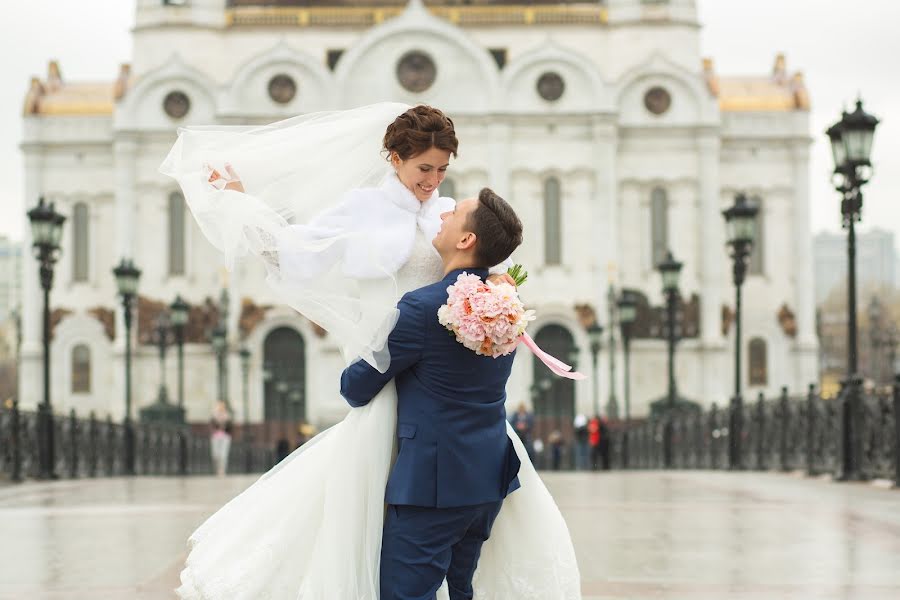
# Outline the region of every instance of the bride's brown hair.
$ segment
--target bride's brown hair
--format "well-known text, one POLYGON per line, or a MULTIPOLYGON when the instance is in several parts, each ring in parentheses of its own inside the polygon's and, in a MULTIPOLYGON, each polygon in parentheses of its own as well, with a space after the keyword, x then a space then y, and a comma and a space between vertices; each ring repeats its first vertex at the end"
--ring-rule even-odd
POLYGON ((413 157, 419 155, 433 147, 452 153, 455 158, 457 156, 458 142, 455 132, 453 121, 437 108, 425 105, 419 105, 408 110, 397 117, 394 122, 387 127, 383 140, 383 150, 387 152, 389 161, 392 152, 396 152, 402 161, 413 157))

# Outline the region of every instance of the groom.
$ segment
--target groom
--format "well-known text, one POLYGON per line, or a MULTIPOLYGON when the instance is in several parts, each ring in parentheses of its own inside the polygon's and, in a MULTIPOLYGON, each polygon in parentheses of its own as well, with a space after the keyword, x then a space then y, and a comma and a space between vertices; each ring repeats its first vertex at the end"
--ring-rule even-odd
POLYGON ((504 498, 519 487, 517 475, 520 464, 506 431, 505 386, 511 370, 513 354, 496 358, 481 356, 463 346, 438 322, 437 309, 448 300, 447 289, 463 271, 487 278, 488 266, 502 263, 522 241, 522 224, 511 207, 491 190, 484 187, 478 197, 460 201, 454 211, 442 214, 442 226, 432 243, 444 261, 444 280, 405 294, 398 304, 399 319, 388 341, 390 368, 382 374, 361 360, 351 365, 341 374, 341 393, 353 408, 367 404, 390 379, 395 379, 398 396, 398 455, 386 487, 387 510, 381 552, 381 600, 432 600, 445 577, 452 600, 472 599, 472 580, 483 543, 487 540, 504 498))

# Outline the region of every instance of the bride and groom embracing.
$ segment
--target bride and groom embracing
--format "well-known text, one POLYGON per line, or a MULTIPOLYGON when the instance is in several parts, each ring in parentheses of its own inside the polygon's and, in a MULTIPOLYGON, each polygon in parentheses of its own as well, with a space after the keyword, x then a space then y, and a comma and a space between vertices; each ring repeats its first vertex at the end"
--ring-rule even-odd
POLYGON ((456 341, 438 320, 438 309, 448 301, 448 288, 462 272, 503 281, 509 256, 522 240, 522 225, 511 206, 489 189, 461 202, 439 196, 438 187, 458 146, 453 122, 436 108, 383 104, 342 112, 312 114, 261 128, 185 128, 160 170, 176 178, 203 233, 230 260, 250 252, 263 260, 269 284, 284 301, 321 326, 338 342, 348 365, 340 378, 340 393, 353 408, 345 419, 308 442, 209 518, 193 533, 178 595, 187 599, 429 600, 435 598, 501 600, 523 599, 568 600, 580 598, 579 575, 569 532, 556 505, 507 422, 504 405, 513 356, 483 357, 456 341), (201 164, 230 159, 225 176, 201 164), (389 168, 376 159, 380 150, 387 153, 389 168), (377 130, 381 147, 368 143, 377 130))

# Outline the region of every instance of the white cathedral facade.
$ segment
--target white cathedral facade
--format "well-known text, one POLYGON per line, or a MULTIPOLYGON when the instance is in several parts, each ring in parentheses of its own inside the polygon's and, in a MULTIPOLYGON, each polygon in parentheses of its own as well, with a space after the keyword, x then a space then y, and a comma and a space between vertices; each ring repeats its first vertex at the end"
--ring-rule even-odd
MULTIPOLYGON (((586 326, 595 317, 607 330, 599 356, 599 404, 607 411, 612 387, 622 416, 624 381, 621 335, 614 325, 615 378, 610 386, 609 287, 637 289, 643 297, 631 350, 631 415, 642 416, 667 392, 667 353, 655 307, 664 303, 656 264, 668 248, 681 261, 682 331, 675 362, 679 395, 704 405, 727 403, 733 386, 733 287, 722 212, 740 190, 760 197, 760 239, 744 289, 744 383, 747 396, 776 394, 783 384, 798 393, 817 376, 809 209, 809 99, 800 74, 790 75, 779 55, 771 72, 754 77, 725 77, 699 51, 700 28, 694 0, 608 0, 601 2, 412 1, 220 0, 138 0, 132 62, 106 83, 67 82, 54 62, 45 79, 34 78, 24 104, 25 205, 43 196, 67 217, 52 296, 51 395, 55 410, 124 416, 124 324, 111 269, 126 256, 142 270, 134 334, 133 392, 136 409, 156 402, 161 373, 157 347, 153 346, 155 317, 179 294, 193 306, 185 347, 184 402, 190 422, 206 422, 217 395, 217 359, 207 336, 222 315, 228 323, 227 395, 238 423, 308 423, 320 428, 339 420, 349 409, 337 393, 342 362, 334 338, 270 297, 260 266, 247 261, 225 277, 219 258, 192 221, 175 182, 156 172, 182 125, 266 123, 306 112, 353 107, 385 100, 435 104, 454 118, 460 143, 459 159, 452 162, 442 194, 465 198, 487 184, 509 200, 525 224, 525 243, 513 257, 531 272, 522 295, 539 316, 530 331, 547 350, 577 361, 579 369, 594 375, 586 326), (246 398, 240 349, 249 351, 246 398), (225 288, 228 307, 217 306, 225 288)), ((543 371, 526 351, 520 351, 508 389, 510 411, 522 401, 550 419, 595 411, 591 380, 534 391, 543 371)), ((24 264, 21 406, 32 409, 42 398, 42 303, 36 263, 24 264)), ((164 368, 170 398, 176 401, 177 361, 171 347, 164 368)))

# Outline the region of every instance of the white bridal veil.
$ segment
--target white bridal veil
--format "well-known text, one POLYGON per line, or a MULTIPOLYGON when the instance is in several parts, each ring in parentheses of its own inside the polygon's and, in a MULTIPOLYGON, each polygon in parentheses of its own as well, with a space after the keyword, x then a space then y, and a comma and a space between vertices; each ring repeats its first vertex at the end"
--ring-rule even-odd
POLYGON ((391 170, 380 149, 386 127, 409 106, 398 103, 382 103, 351 110, 313 113, 262 126, 216 126, 183 128, 159 171, 178 180, 187 203, 203 234, 223 255, 228 266, 249 253, 260 257, 266 266, 268 283, 274 288, 280 299, 331 333, 341 344, 346 361, 359 356, 383 372, 390 360, 383 345, 396 320, 395 294, 371 293, 373 289, 385 290, 385 286, 367 286, 361 279, 381 279, 391 283, 396 267, 385 254, 380 252, 371 227, 354 216, 343 199, 351 189, 377 186, 391 170), (247 193, 217 189, 208 182, 207 163, 222 173, 227 161, 239 175, 247 193), (295 266, 304 265, 302 273, 295 266))

